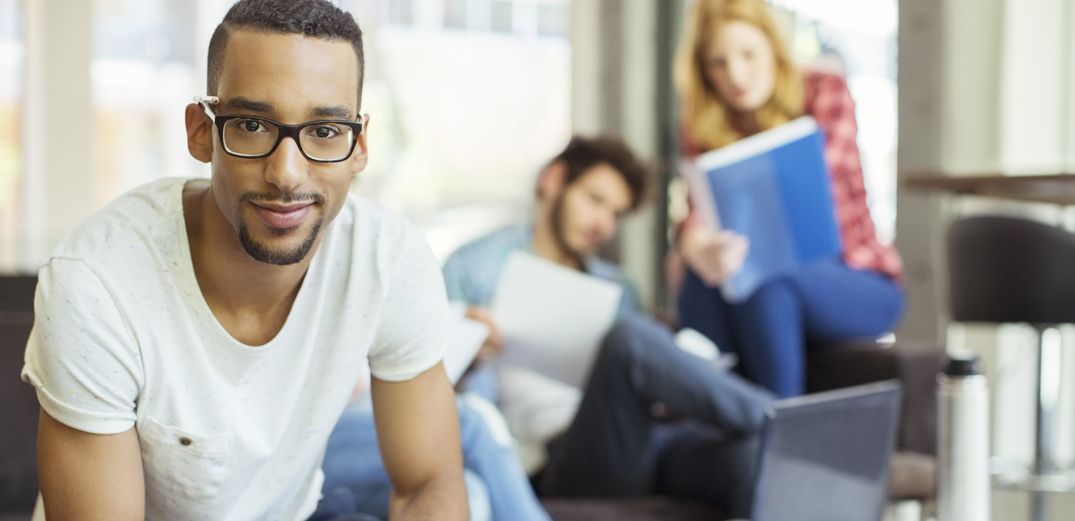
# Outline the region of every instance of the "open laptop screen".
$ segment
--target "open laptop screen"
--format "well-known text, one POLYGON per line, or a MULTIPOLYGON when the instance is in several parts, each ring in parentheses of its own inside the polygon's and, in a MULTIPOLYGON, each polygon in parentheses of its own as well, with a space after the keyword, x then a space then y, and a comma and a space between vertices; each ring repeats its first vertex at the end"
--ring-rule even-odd
POLYGON ((887 496, 886 492, 888 463, 894 446, 900 401, 900 386, 893 382, 883 382, 779 401, 771 408, 764 432, 752 516, 753 521, 875 521, 881 519, 887 496))

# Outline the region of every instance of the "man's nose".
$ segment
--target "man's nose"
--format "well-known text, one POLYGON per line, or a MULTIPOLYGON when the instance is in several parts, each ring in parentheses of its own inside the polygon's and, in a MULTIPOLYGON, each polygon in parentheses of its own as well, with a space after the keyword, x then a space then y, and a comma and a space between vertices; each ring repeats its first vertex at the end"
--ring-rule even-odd
POLYGON ((265 181, 275 186, 284 194, 291 193, 297 190, 307 179, 309 164, 295 140, 290 137, 285 137, 281 141, 274 152, 266 158, 266 166, 264 176, 265 181))

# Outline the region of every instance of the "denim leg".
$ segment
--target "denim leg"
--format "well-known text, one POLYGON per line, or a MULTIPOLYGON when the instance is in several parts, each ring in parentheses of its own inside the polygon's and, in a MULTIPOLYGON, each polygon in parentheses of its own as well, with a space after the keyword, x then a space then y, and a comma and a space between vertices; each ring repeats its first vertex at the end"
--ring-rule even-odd
POLYGON ((811 264, 789 275, 766 283, 743 303, 727 304, 717 288, 706 288, 694 274, 688 273, 680 303, 680 315, 684 325, 698 330, 712 339, 723 349, 736 352, 740 360, 739 370, 749 379, 784 397, 802 394, 805 388, 804 357, 807 340, 826 341, 876 337, 894 327, 902 311, 903 293, 897 284, 886 277, 871 271, 850 269, 840 260, 828 260, 811 264))
POLYGON ((728 518, 748 518, 751 509, 759 459, 760 440, 758 436, 731 438, 712 428, 695 422, 688 421, 660 427, 665 438, 662 443, 657 474, 656 493, 717 505, 728 518))
POLYGON ((739 352, 740 370, 750 380, 772 391, 781 397, 795 396, 803 393, 805 386, 805 336, 802 323, 801 298, 793 285, 787 279, 776 279, 760 287, 745 301, 730 308, 741 337, 746 339, 739 352))
POLYGON ((488 492, 488 502, 494 521, 550 521, 550 518, 538 501, 525 472, 520 465, 512 447, 502 445, 493 437, 482 415, 465 400, 458 400, 458 406, 464 462, 466 468, 480 478, 488 492))
POLYGON ((718 370, 705 361, 677 347, 670 331, 646 316, 623 314, 603 341, 586 385, 580 407, 570 427, 551 449, 549 463, 541 478, 541 492, 548 495, 609 497, 646 495, 653 490, 654 455, 649 450, 652 421, 650 405, 661 401, 676 415, 694 419, 717 428, 733 436, 752 435, 761 428, 766 407, 773 399, 768 393, 748 383, 732 373, 718 370))
MULTIPOLYGON (((458 399, 457 404, 468 495, 472 521, 484 520, 483 511, 496 520, 548 521, 548 517, 538 502, 526 476, 510 447, 503 447, 494 440, 481 416, 464 401, 458 399)), ((350 407, 344 413, 330 437, 323 466, 325 477, 324 492, 343 487, 352 491, 357 510, 385 519, 392 488, 380 456, 372 411, 369 407, 350 407)))
POLYGON ((899 285, 887 277, 871 271, 852 269, 840 262, 820 262, 808 266, 791 276, 791 281, 802 296, 803 302, 802 308, 807 337, 811 340, 824 341, 858 338, 873 338, 893 330, 902 314, 905 295, 899 285))
POLYGON ((315 512, 306 521, 379 521, 378 518, 366 514, 358 513, 358 501, 356 492, 346 487, 338 487, 324 493, 318 504, 315 512))
POLYGON ((499 387, 498 374, 494 362, 485 361, 483 362, 478 362, 470 372, 463 377, 458 387, 461 393, 468 393, 476 395, 486 400, 491 403, 498 403, 499 399, 499 387))
POLYGON ((367 404, 352 405, 345 410, 329 438, 322 467, 325 477, 322 489, 324 494, 342 488, 353 491, 356 511, 370 514, 378 518, 387 519, 389 501, 392 489, 380 455, 371 405, 367 404))
MULTIPOLYGON (((388 519, 387 510, 387 497, 384 498, 384 508, 377 504, 372 508, 379 513, 379 518, 366 513, 370 507, 368 498, 362 497, 363 491, 361 487, 352 488, 341 486, 323 493, 323 497, 319 502, 316 510, 306 521, 379 521, 388 519)), ((488 492, 483 482, 473 473, 465 470, 464 478, 468 496, 468 504, 470 508, 470 521, 493 521, 488 505, 489 503, 488 492)))
POLYGON ((703 334, 713 341, 722 352, 739 353, 739 343, 732 321, 730 306, 723 298, 718 288, 710 288, 691 270, 687 268, 678 301, 678 316, 681 327, 693 329, 703 334))

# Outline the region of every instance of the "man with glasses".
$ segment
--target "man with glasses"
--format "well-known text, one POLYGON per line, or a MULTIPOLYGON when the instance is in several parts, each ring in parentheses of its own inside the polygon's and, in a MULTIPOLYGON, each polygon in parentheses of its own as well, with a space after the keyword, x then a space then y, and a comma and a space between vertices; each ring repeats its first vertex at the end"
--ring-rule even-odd
POLYGON ((440 363, 447 312, 442 277, 418 230, 368 201, 349 195, 350 182, 366 167, 368 117, 359 114, 363 65, 361 33, 351 16, 323 0, 242 0, 230 9, 209 44, 208 94, 186 108, 187 146, 193 158, 212 165, 211 179, 166 179, 138 188, 113 202, 69 236, 39 273, 35 326, 27 347, 23 378, 36 388, 42 411, 39 428, 39 471, 45 509, 49 521, 161 519, 252 520, 358 519, 346 504, 319 501, 325 443, 367 361, 373 375, 371 391, 383 457, 393 487, 390 508, 393 519, 464 519, 466 514, 458 425, 452 391, 440 363))

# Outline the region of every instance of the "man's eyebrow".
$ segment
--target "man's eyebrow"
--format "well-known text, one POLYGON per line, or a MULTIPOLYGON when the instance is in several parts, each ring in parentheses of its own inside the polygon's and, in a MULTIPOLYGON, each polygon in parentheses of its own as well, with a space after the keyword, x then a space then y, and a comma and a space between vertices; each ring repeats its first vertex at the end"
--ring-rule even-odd
POLYGON ((243 97, 238 97, 228 100, 224 105, 226 108, 234 110, 243 110, 260 113, 270 113, 273 109, 271 104, 263 102, 251 100, 243 97))
POLYGON ((315 117, 337 118, 350 120, 354 118, 354 114, 348 107, 341 105, 335 106, 324 106, 316 107, 310 111, 315 117))

